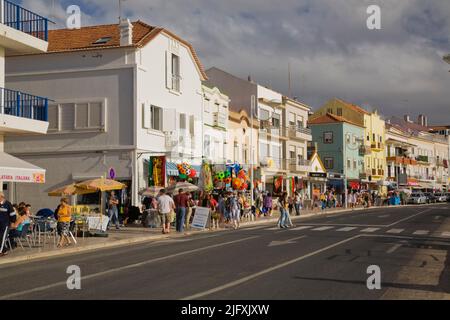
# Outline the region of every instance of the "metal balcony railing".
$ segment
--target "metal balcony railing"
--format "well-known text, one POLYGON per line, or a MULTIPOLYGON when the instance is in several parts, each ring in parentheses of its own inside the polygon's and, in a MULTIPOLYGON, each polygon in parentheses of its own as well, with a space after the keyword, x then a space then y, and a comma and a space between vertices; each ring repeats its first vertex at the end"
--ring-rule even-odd
POLYGON ((0 0, 0 22, 10 27, 45 41, 48 41, 48 24, 49 20, 16 4, 11 2, 7 0, 0 0))
POLYGON ((14 116, 37 120, 44 121, 48 121, 48 103, 49 99, 32 95, 18 91, 2 88, 0 88, 0 113, 14 116))

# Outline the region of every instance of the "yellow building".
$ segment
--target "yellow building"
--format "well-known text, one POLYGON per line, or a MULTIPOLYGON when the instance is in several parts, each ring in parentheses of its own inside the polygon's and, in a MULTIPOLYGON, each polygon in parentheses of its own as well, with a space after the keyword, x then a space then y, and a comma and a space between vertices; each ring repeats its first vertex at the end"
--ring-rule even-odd
POLYGON ((379 190, 384 193, 387 191, 384 185, 386 170, 385 139, 385 122, 380 116, 377 111, 371 113, 358 106, 336 98, 333 98, 313 114, 309 119, 312 120, 328 113, 339 116, 365 127, 364 143, 360 142, 360 152, 364 157, 364 163, 363 170, 360 174, 362 184, 372 190, 379 190))

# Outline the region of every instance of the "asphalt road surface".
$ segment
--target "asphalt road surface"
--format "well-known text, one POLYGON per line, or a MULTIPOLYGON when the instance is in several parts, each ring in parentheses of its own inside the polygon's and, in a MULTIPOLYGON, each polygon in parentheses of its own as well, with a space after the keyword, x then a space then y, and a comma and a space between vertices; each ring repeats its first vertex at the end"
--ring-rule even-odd
POLYGON ((385 208, 297 220, 295 228, 279 230, 273 225, 261 225, 235 231, 229 230, 217 233, 207 233, 183 238, 122 247, 0 267, 0 299, 150 299, 225 300, 256 299, 285 300, 308 299, 450 299, 450 205, 444 204, 403 208, 385 208), (79 266, 81 271, 81 290, 68 290, 67 285, 67 268, 72 265, 79 266), (368 290, 367 281, 370 275, 367 268, 374 265, 380 269, 381 289, 368 290))

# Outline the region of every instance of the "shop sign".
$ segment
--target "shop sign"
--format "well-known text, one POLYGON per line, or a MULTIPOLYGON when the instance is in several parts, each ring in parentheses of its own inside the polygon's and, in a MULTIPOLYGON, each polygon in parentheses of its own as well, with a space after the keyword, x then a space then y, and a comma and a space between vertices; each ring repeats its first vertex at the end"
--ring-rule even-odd
POLYGON ((116 175, 114 168, 111 167, 109 170, 109 179, 115 179, 116 175))
POLYGON ((210 214, 210 210, 209 208, 197 207, 195 210, 194 218, 193 219, 192 226, 193 228, 204 229, 206 228, 209 218, 210 214))
POLYGON ((315 178, 327 178, 327 173, 314 172, 310 172, 309 175, 310 177, 315 178))

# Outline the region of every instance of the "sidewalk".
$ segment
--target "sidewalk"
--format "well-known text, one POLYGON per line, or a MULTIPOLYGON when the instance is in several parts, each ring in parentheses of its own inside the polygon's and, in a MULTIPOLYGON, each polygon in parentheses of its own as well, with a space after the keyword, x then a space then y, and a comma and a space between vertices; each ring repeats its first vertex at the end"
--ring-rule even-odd
MULTIPOLYGON (((232 231, 234 229, 221 225, 221 229, 215 230, 198 230, 192 229, 180 234, 176 233, 173 227, 170 235, 162 234, 160 228, 150 229, 152 228, 144 228, 139 224, 117 230, 109 230, 109 238, 77 238, 77 244, 66 248, 55 248, 52 243, 45 246, 31 249, 24 243, 25 250, 21 250, 20 246, 6 256, 0 258, 0 265, 27 261, 38 260, 96 250, 160 240, 188 237, 196 234, 218 232, 232 231)), ((363 208, 349 209, 338 208, 334 209, 307 211, 303 210, 300 216, 290 216, 293 221, 312 217, 356 211, 364 211, 368 209, 363 208)), ((278 221, 279 213, 275 211, 272 217, 261 217, 253 221, 247 221, 243 220, 241 223, 241 228, 249 227, 272 223, 274 224, 278 221)), ((389 207, 390 208, 421 207, 416 205, 407 206, 389 207)), ((383 207, 373 207, 369 209, 382 208, 383 207)))

